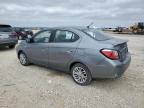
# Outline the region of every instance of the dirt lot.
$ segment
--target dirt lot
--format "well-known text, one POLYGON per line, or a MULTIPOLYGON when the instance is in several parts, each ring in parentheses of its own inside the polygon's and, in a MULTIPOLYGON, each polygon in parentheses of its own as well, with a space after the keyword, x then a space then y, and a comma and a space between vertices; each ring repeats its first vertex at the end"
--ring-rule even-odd
POLYGON ((0 108, 144 108, 144 35, 128 35, 112 34, 113 36, 129 40, 129 50, 132 55, 132 61, 130 67, 120 79, 112 80, 96 80, 92 82, 90 86, 80 86, 74 83, 70 75, 45 68, 33 65, 27 67, 21 66, 17 59, 15 49, 10 50, 5 48, 0 48, 0 108))

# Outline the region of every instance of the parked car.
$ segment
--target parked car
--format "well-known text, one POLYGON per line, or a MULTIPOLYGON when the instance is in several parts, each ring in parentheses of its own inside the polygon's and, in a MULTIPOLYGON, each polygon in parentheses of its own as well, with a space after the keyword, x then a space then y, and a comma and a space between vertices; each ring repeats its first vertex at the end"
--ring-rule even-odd
POLYGON ((93 78, 117 78, 121 76, 128 67, 130 63, 131 59, 130 53, 128 52, 127 41, 125 40, 115 38, 107 36, 104 34, 92 28, 82 27, 61 27, 57 28, 53 28, 41 31, 36 34, 31 38, 18 44, 16 48, 17 52, 17 55, 19 59, 21 64, 25 66, 29 65, 31 63, 37 64, 50 67, 52 68, 71 73, 72 76, 75 82, 81 85, 86 85, 90 83, 93 78))
POLYGON ((0 46, 9 46, 9 48, 14 48, 17 42, 17 36, 16 35, 18 34, 15 33, 10 25, 2 25, 4 24, 0 25, 0 46))
POLYGON ((23 28, 16 28, 15 31, 17 34, 18 39, 20 40, 24 40, 28 38, 28 37, 33 35, 33 34, 32 30, 28 30, 23 28))

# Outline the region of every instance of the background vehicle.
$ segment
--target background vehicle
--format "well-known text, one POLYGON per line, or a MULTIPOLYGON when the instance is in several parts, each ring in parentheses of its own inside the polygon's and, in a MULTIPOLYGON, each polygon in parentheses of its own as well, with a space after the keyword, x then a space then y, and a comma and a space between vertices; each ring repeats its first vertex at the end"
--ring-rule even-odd
POLYGON ((116 32, 120 34, 121 33, 129 33, 131 31, 126 27, 116 27, 118 28, 114 28, 116 29, 112 31, 115 32, 116 32))
POLYGON ((79 28, 74 27, 72 28, 67 28, 69 27, 64 28, 60 27, 62 28, 53 28, 42 31, 41 31, 36 34, 31 38, 21 42, 17 47, 17 54, 21 64, 25 66, 31 64, 29 63, 33 63, 50 67, 60 70, 70 72, 75 82, 81 85, 86 85, 90 83, 93 77, 94 78, 116 78, 121 76, 128 67, 131 59, 129 52, 128 53, 127 41, 107 36, 104 34, 94 29, 90 28, 83 28, 79 27, 79 28))
POLYGON ((29 35, 32 36, 33 34, 32 30, 30 30, 22 28, 15 28, 15 31, 17 34, 18 39, 23 40, 27 39, 29 35))
POLYGON ((16 31, 15 33, 10 25, 6 25, 2 24, 0 26, 0 46, 9 46, 9 48, 14 48, 17 42, 17 37, 16 34, 17 36, 16 31))
POLYGON ((137 34, 144 34, 144 22, 139 22, 129 27, 129 29, 130 29, 132 33, 137 34))

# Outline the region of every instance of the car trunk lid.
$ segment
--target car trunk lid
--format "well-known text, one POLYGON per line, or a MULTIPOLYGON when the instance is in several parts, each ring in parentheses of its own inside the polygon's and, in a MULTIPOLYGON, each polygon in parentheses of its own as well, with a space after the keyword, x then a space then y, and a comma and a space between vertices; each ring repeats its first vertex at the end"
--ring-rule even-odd
POLYGON ((10 32, 0 32, 0 39, 6 39, 10 37, 10 32))
POLYGON ((115 46, 125 43, 129 42, 127 41, 129 40, 125 40, 116 38, 110 38, 112 39, 104 40, 105 43, 108 43, 115 46))

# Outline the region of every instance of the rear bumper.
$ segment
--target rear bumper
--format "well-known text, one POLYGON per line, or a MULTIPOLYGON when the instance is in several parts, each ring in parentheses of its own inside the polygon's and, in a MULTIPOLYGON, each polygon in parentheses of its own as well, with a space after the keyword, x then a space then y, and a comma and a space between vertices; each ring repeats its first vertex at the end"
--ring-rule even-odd
POLYGON ((115 70, 112 72, 116 75, 112 76, 112 78, 117 78, 122 76, 125 71, 126 71, 129 66, 131 61, 131 57, 130 54, 128 54, 125 61, 122 62, 116 65, 115 70))
POLYGON ((0 41, 0 46, 4 46, 15 45, 17 44, 17 40, 13 40, 11 41, 0 41))
POLYGON ((116 78, 121 77, 126 70, 129 66, 131 61, 131 55, 129 54, 128 53, 126 59, 122 62, 121 62, 117 60, 115 61, 116 60, 111 60, 107 59, 98 66, 92 66, 90 69, 91 73, 93 78, 116 78))

